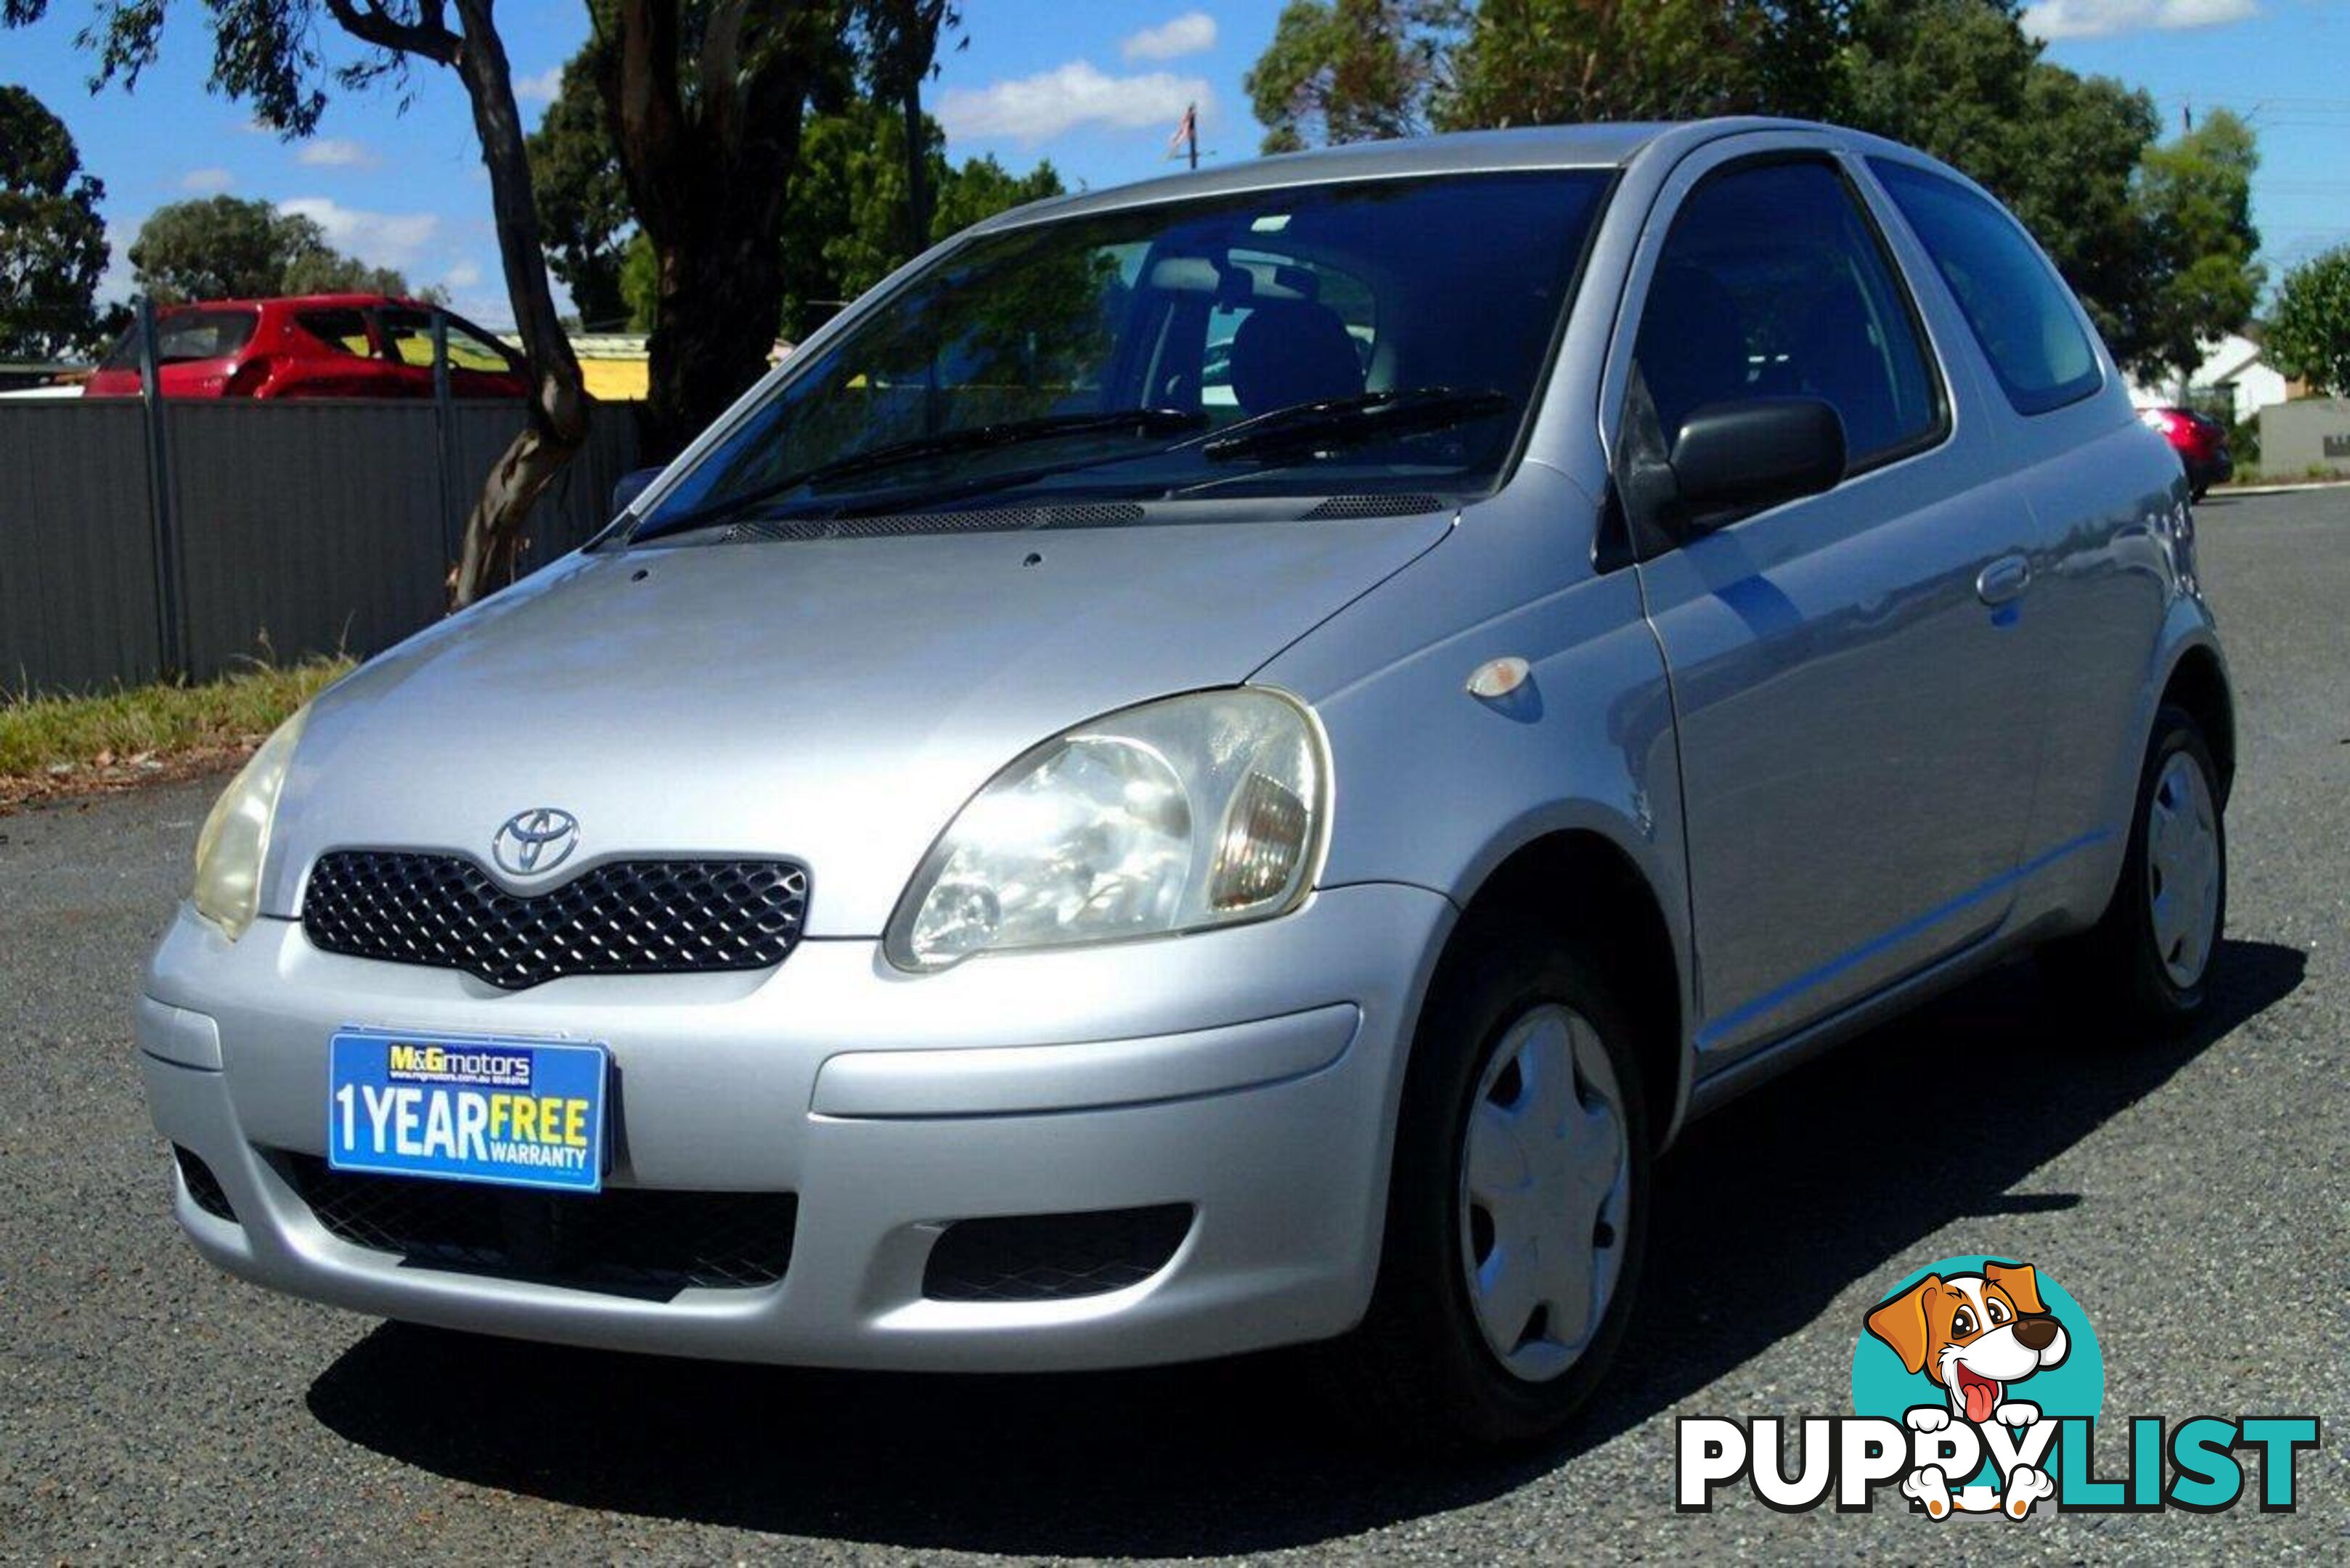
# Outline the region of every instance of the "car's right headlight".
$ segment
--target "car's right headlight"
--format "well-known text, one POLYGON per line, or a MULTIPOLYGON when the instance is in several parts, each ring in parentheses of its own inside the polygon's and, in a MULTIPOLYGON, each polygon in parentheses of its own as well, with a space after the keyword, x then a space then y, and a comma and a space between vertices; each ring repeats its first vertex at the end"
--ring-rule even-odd
POLYGON ((1161 935, 1267 918, 1295 907, 1311 881, 1328 813, 1329 772, 1321 736, 1309 711, 1294 699, 1264 689, 1204 691, 1127 710, 1072 730, 1020 756, 965 805, 923 861, 889 926, 884 948, 893 965, 912 971, 937 971, 981 951, 1047 948, 1161 935))
POLYGON ((218 925, 232 940, 241 937, 257 915, 260 878, 281 789, 310 708, 304 706, 273 732, 227 786, 203 825, 197 842, 192 900, 199 912, 218 925))

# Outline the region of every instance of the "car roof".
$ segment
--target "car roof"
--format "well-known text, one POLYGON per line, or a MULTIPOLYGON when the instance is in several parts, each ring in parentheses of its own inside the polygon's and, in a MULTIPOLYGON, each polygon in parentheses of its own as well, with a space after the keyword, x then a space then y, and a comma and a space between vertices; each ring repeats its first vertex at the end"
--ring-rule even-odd
POLYGON ((1353 180, 1432 174, 1575 168, 1618 169, 1650 149, 1681 151, 1725 136, 1763 130, 1836 130, 1814 122, 1761 117, 1734 117, 1687 122, 1613 122, 1473 131, 1357 143, 1259 158, 1028 203, 975 225, 974 233, 1183 199, 1353 180))
POLYGON ((160 313, 200 309, 240 308, 257 309, 266 306, 307 308, 327 307, 363 307, 390 306, 419 309, 432 308, 421 302, 408 297, 369 293, 323 293, 317 294, 185 301, 158 307, 160 313))

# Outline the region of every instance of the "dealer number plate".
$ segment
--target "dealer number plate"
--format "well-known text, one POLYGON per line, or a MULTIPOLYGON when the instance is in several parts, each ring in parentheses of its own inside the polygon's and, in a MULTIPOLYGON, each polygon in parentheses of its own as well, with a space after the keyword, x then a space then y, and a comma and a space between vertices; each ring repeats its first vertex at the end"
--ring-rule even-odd
POLYGON ((327 1156, 332 1168, 585 1192, 600 1190, 606 1145, 604 1108, 609 1058, 604 1045, 494 1037, 421 1036, 353 1029, 331 1038, 327 1156))

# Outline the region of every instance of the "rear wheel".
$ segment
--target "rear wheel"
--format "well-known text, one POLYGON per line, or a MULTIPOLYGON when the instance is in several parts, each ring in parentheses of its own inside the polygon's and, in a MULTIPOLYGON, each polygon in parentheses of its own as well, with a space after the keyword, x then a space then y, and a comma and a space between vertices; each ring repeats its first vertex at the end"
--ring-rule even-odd
POLYGON ((1649 1135, 1640 1075, 1624 1011, 1582 959, 1531 940, 1504 939, 1465 949, 1473 955, 1439 984, 1419 1030, 1399 1120, 1387 1236, 1377 1297, 1364 1326, 1332 1356, 1347 1393, 1397 1435, 1420 1444, 1501 1444, 1534 1439, 1558 1428, 1600 1378, 1627 1318, 1648 1224, 1649 1135))
POLYGON ((2050 958, 2085 1002, 2120 1006, 2137 1022, 2175 1027, 2191 1020, 2206 1004, 2208 972, 2225 924, 2226 847, 2219 775, 2201 729, 2185 710, 2167 704, 2159 711, 2142 774, 2122 875, 2106 913, 2091 930, 2052 950, 2050 958))

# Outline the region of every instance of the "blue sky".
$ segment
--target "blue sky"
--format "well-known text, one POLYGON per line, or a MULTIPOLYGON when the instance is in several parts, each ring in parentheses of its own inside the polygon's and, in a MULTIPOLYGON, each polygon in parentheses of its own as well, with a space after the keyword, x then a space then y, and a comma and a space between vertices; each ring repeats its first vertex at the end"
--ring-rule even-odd
MULTIPOLYGON (((87 168, 108 184, 107 217, 117 245, 116 291, 129 285, 121 251, 148 211, 167 201, 217 192, 266 199, 316 217, 340 248, 450 288, 461 310, 495 327, 508 323, 487 198, 462 89, 446 71, 419 71, 405 114, 389 89, 338 97, 311 142, 289 144, 253 129, 238 106, 203 90, 211 46, 195 0, 177 0, 161 58, 134 92, 86 90, 88 63, 73 38, 91 13, 80 0, 56 0, 49 18, 27 31, 0 34, 0 80, 26 84, 68 124, 87 168)), ((1071 184, 1116 184, 1168 171, 1167 140, 1187 101, 1200 104, 1203 150, 1219 160, 1252 156, 1260 137, 1241 88, 1242 76, 1269 38, 1283 0, 963 0, 966 46, 946 54, 930 99, 957 159, 989 151, 1017 169, 1049 156, 1071 184)), ((2252 119, 2265 157, 2254 201, 2272 266, 2289 265, 2350 235, 2350 0, 2044 0, 2031 15, 2058 62, 2148 88, 2175 130, 2184 111, 2226 106, 2252 119)), ((499 14, 527 111, 535 114, 588 27, 582 0, 504 0, 499 14)), ((340 44, 330 27, 323 40, 332 59, 340 44)))

